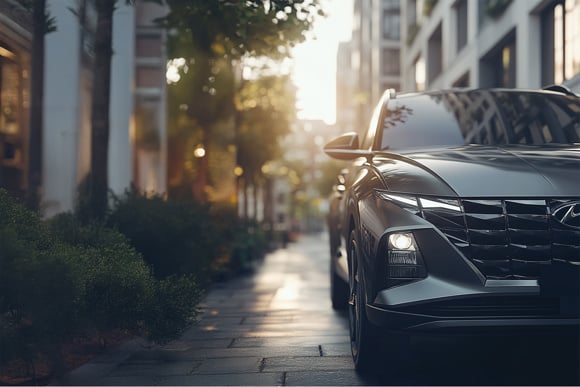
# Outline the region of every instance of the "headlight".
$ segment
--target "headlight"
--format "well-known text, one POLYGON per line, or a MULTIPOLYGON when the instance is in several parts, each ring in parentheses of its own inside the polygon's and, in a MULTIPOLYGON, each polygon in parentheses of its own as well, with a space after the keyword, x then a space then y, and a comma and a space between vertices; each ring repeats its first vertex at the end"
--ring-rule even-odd
POLYGON ((408 250, 415 251, 414 241, 411 233, 395 233, 390 235, 389 236, 389 247, 394 249, 401 250, 408 250))
POLYGON ((406 279, 425 278, 427 272, 420 252, 412 233, 397 233, 389 234, 388 239, 387 266, 387 275, 388 279, 406 279))

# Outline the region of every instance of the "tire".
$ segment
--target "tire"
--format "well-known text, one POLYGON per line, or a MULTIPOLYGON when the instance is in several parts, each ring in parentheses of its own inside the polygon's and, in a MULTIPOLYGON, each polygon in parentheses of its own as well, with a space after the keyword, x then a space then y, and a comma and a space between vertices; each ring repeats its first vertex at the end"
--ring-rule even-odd
POLYGON ((382 337, 377 327, 370 323, 367 318, 365 309, 366 299, 364 288, 364 278, 359 269, 358 261, 359 257, 355 231, 353 230, 350 237, 349 244, 349 260, 350 264, 349 277, 349 287, 350 293, 349 308, 349 321, 350 331, 351 351, 356 371, 363 373, 374 373, 378 371, 378 367, 381 362, 381 347, 382 337))
POLYGON ((349 319, 352 355, 356 371, 362 374, 377 374, 386 372, 395 373, 408 361, 410 354, 410 339, 408 335, 401 333, 383 332, 380 328, 371 323, 366 315, 366 297, 364 276, 359 269, 359 251, 354 230, 350 236, 349 249, 349 260, 351 267, 349 274, 350 299, 349 306, 349 319))
POLYGON ((335 310, 345 310, 348 305, 349 289, 348 284, 343 281, 341 277, 336 274, 335 263, 336 258, 331 256, 330 267, 330 288, 332 307, 335 310))

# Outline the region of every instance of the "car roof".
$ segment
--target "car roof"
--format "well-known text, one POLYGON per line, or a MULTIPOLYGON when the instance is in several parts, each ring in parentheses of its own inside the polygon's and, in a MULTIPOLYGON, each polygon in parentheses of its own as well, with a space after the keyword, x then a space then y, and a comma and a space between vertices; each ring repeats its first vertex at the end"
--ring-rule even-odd
POLYGON ((422 95, 441 95, 453 93, 470 93, 479 91, 483 91, 495 93, 509 93, 532 94, 544 94, 580 97, 580 96, 574 93, 564 86, 554 85, 541 89, 509 88, 449 88, 437 90, 429 90, 417 92, 412 92, 394 93, 394 89, 390 89, 385 92, 386 99, 391 99, 404 98, 422 95))

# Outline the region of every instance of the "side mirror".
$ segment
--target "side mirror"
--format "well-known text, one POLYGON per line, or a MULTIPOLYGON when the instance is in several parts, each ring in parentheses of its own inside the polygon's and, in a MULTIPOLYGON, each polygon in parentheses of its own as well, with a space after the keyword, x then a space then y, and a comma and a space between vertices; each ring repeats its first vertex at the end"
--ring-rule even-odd
POLYGON ((354 132, 349 132, 335 138, 329 142, 325 145, 324 150, 354 150, 359 148, 359 138, 358 133, 354 132))
POLYGON ((360 157, 370 157, 371 152, 359 149, 359 135, 355 132, 348 132, 332 140, 324 146, 323 151, 329 156, 336 159, 345 160, 351 160, 360 157))

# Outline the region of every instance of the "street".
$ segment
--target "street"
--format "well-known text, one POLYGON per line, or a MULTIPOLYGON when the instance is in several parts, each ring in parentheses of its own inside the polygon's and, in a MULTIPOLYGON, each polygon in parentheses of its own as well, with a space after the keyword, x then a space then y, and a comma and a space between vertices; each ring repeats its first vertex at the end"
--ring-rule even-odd
POLYGON ((213 286, 202 306, 200 322, 185 333, 182 338, 166 345, 147 348, 139 342, 128 343, 77 369, 59 383, 71 385, 351 385, 572 385, 580 383, 578 355, 579 343, 562 338, 527 336, 508 336, 492 339, 474 336, 417 338, 413 342, 413 355, 404 369, 381 372, 374 376, 361 377, 354 370, 350 353, 347 315, 332 310, 328 294, 328 244, 326 234, 301 237, 299 241, 269 254, 257 267, 254 273, 213 286))

